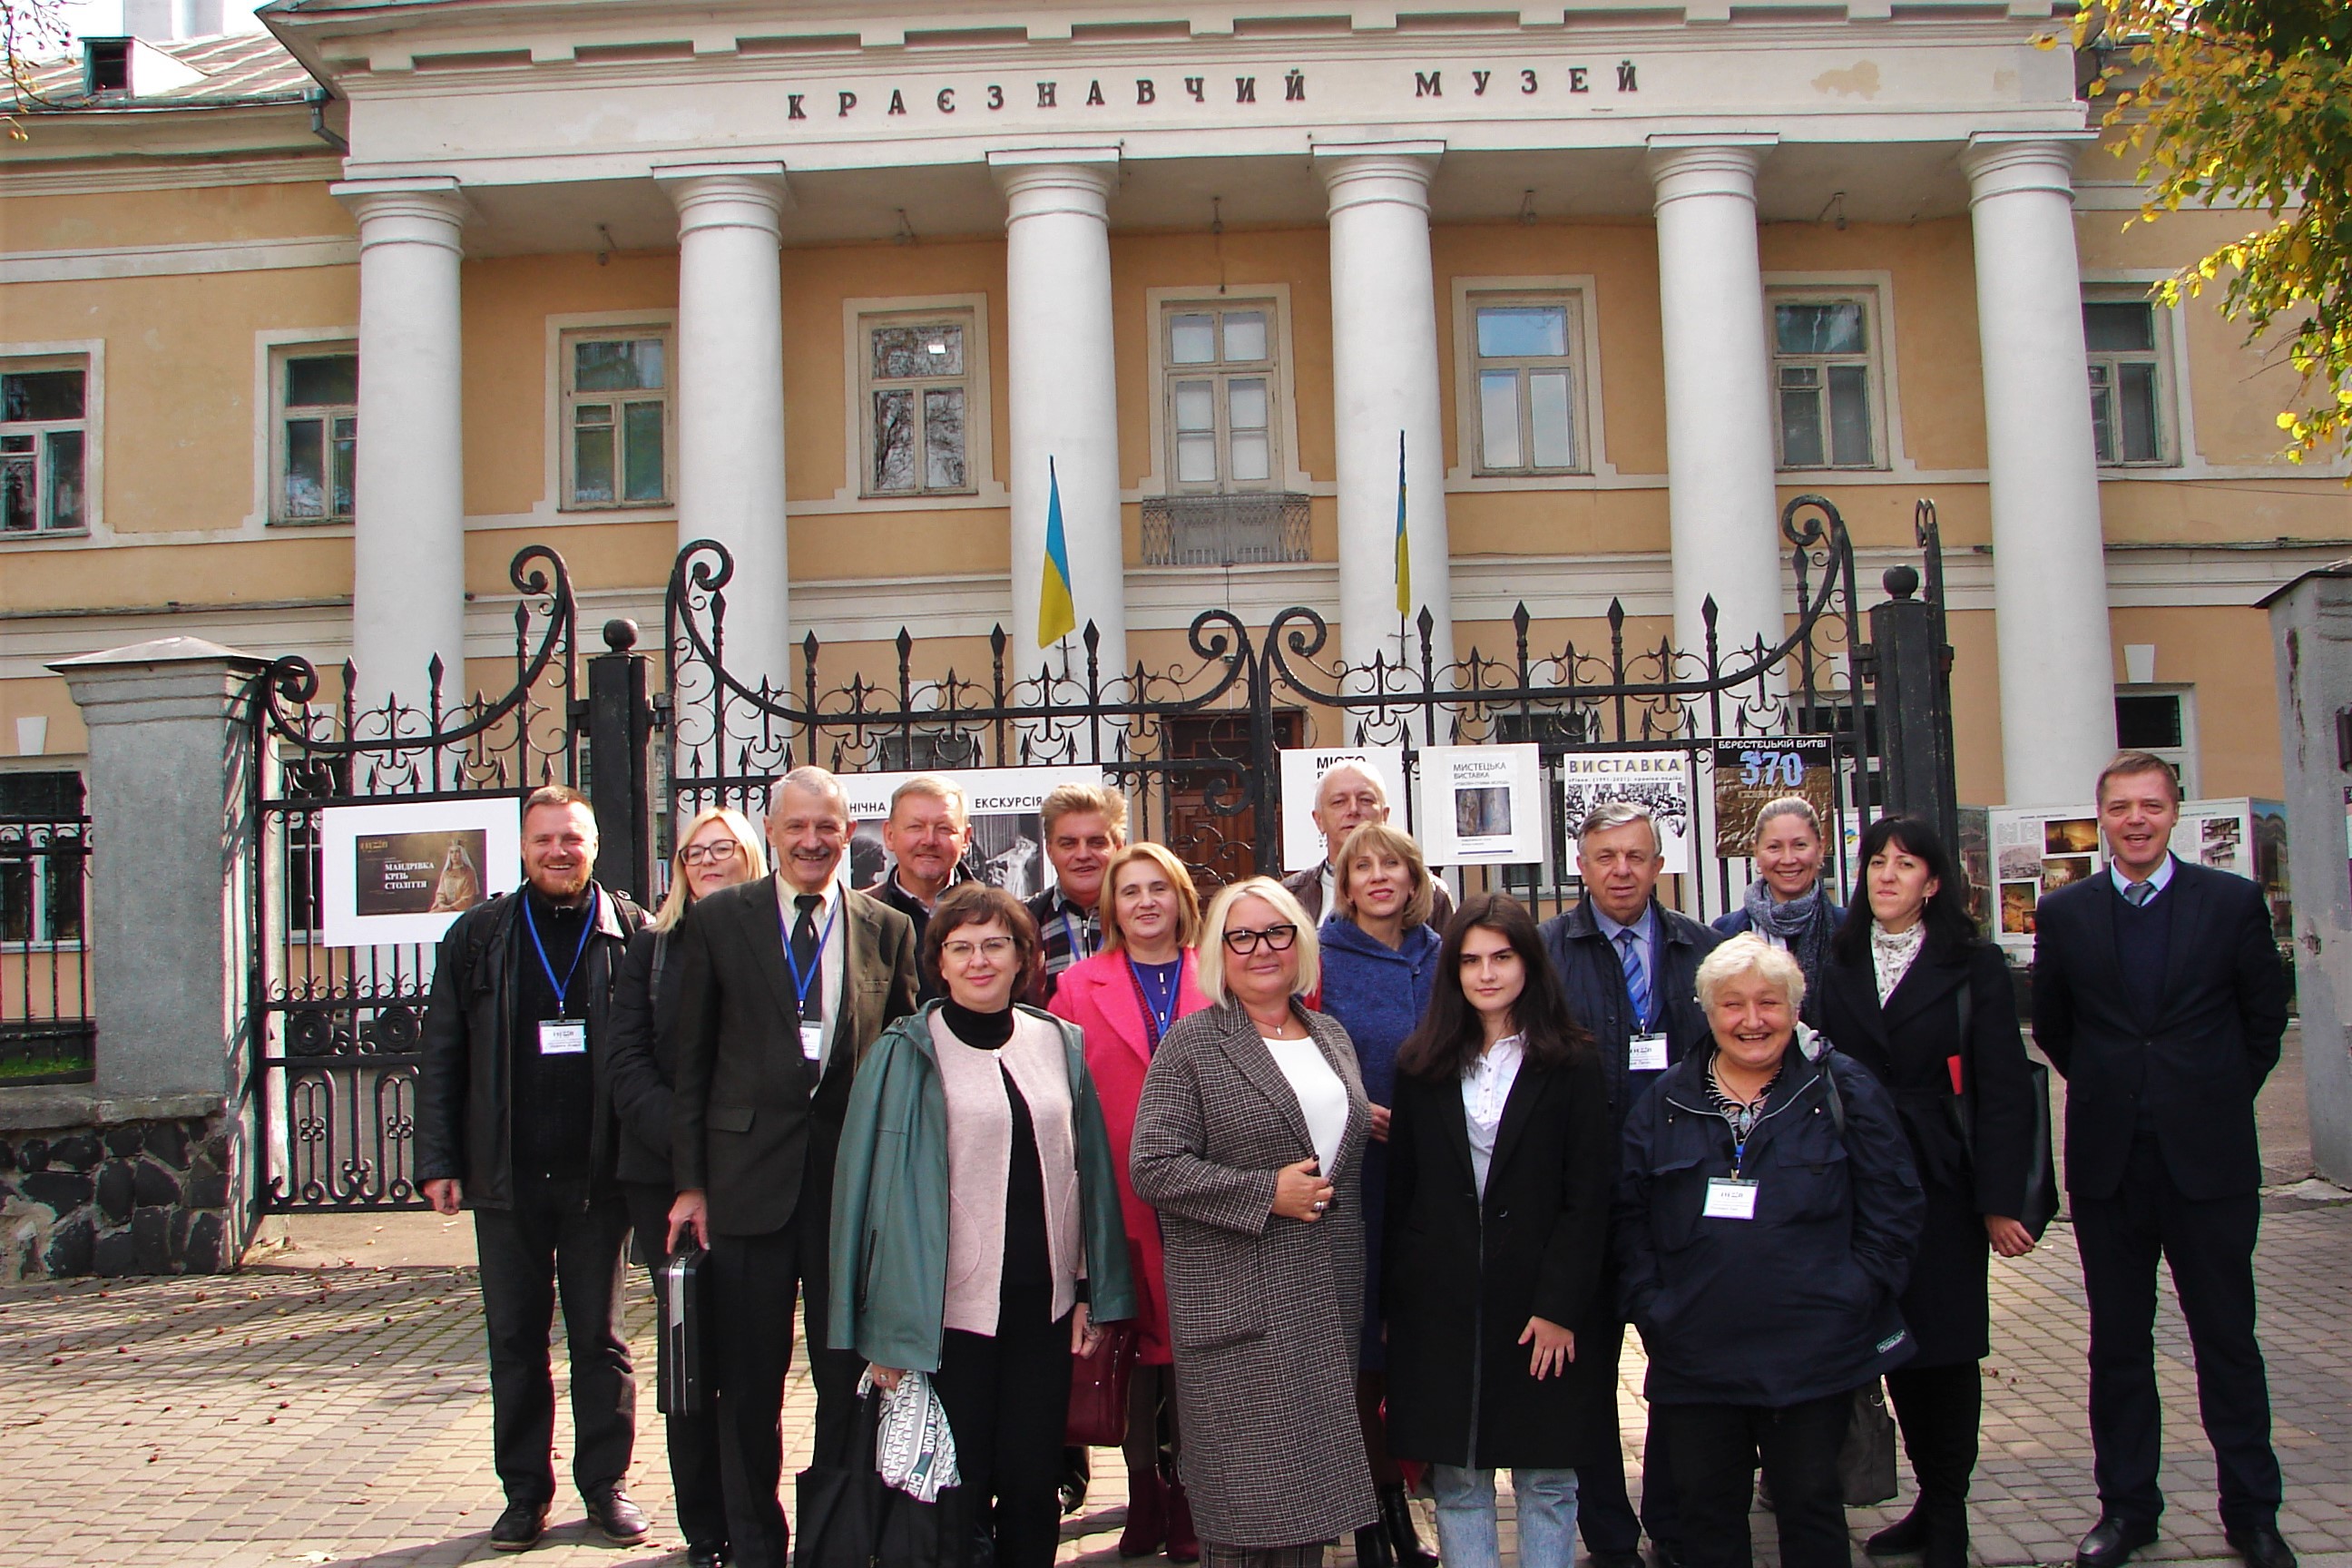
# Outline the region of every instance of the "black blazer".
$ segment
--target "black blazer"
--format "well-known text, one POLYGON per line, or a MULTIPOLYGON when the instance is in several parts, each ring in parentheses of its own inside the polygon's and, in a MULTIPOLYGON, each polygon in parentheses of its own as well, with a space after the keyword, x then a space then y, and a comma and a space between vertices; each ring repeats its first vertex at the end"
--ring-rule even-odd
POLYGON ((668 1186, 672 1179, 671 1129, 676 1059, 675 1030, 678 1006, 674 932, 639 931, 629 942, 612 992, 613 1043, 604 1058, 608 1097, 618 1122, 615 1176, 623 1182, 668 1186))
MULTIPOLYGON (((1636 1028, 1619 952, 1601 929, 1589 897, 1540 927, 1546 951, 1566 991, 1572 1016, 1595 1037, 1614 1129, 1621 1133, 1633 1109, 1663 1073, 1631 1071, 1628 1060, 1629 1042, 1636 1028)), ((1682 1061, 1711 1039, 1706 1018, 1696 997, 1695 976, 1700 963, 1725 940, 1722 934, 1654 901, 1652 908, 1660 935, 1652 987, 1658 1013, 1654 1026, 1667 1035, 1669 1066, 1682 1061)))
POLYGON ((2158 900, 2172 902, 2168 966, 2159 995, 2127 994, 2116 950, 2116 894, 2106 871, 2042 899, 2036 919, 2033 1020, 2036 1041, 2067 1084, 2065 1184, 2071 1194, 2097 1199, 2118 1190, 2143 1105, 2149 1115, 2170 1176, 2184 1197, 2197 1201, 2254 1194, 2262 1179, 2253 1100, 2279 1058, 2287 1015, 2287 983, 2261 889, 2246 879, 2175 860, 2172 879, 2158 900))
POLYGON ((1547 1068, 1523 1063, 1507 1100, 1483 1201, 1476 1188, 1459 1079, 1396 1079, 1389 1142, 1383 1268, 1389 1442, 1397 1455, 1464 1467, 1570 1468, 1615 1457, 1619 1446, 1614 1359, 1590 1348, 1620 1327, 1601 1290, 1616 1149, 1599 1061, 1590 1054, 1579 1066, 1547 1068), (1528 1373, 1532 1347, 1517 1342, 1530 1316, 1559 1323, 1579 1335, 1579 1356, 1560 1373, 1538 1382, 1528 1373))
MULTIPOLYGON (((821 1126, 813 1101, 819 1084, 801 1053, 796 1000, 785 961, 774 874, 713 892, 691 905, 674 931, 672 962, 678 1001, 671 1137, 672 1176, 677 1191, 704 1190, 713 1233, 756 1236, 778 1230, 794 1218, 813 1147, 828 1179, 839 1118, 821 1126)), ((842 891, 845 990, 835 1041, 853 1047, 852 1069, 886 1026, 915 1008, 916 963, 912 923, 866 894, 842 891)))

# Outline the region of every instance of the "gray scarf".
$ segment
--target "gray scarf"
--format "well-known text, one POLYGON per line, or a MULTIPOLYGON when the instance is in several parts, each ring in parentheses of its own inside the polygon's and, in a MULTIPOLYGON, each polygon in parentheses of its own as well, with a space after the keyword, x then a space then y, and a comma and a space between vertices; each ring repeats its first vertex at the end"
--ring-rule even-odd
POLYGON ((1828 945, 1833 931, 1831 906, 1820 884, 1800 898, 1785 902, 1778 901, 1769 883, 1759 876, 1746 889, 1744 907, 1752 929, 1784 944, 1798 960, 1805 974, 1809 992, 1818 984, 1828 945))

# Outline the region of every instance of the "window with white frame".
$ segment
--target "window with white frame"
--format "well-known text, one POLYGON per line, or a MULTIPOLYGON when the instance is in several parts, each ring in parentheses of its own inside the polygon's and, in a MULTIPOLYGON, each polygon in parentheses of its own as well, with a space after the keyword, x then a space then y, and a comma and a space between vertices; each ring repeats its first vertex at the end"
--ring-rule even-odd
POLYGON ((356 353, 344 346, 305 345, 278 351, 273 376, 276 493, 273 516, 280 522, 347 522, 352 520, 357 434, 358 362, 356 353))
POLYGON ((671 493, 668 468, 671 400, 668 334, 656 330, 607 329, 565 334, 562 341, 562 412, 567 437, 563 448, 563 510, 655 506, 667 502, 671 493))
POLYGON ((2125 750, 2147 752, 2165 761, 2175 772, 2184 797, 2194 798, 2199 795, 2193 686, 2122 684, 2116 687, 2115 701, 2118 745, 2125 750))
POLYGON ((1171 494, 1226 494, 1271 491, 1279 489, 1283 468, 1278 449, 1276 325, 1273 302, 1172 302, 1163 308, 1164 417, 1171 494))
POLYGON ((1475 295, 1471 301, 1477 436, 1476 472, 1492 475, 1564 473, 1584 469, 1578 434, 1579 375, 1573 354, 1579 330, 1573 297, 1565 295, 1475 295))
POLYGON ((1775 294, 1771 300, 1773 370, 1780 469, 1869 468, 1881 466, 1875 405, 1874 327, 1869 297, 1775 294))
POLYGON ((71 945, 83 940, 89 850, 84 784, 79 771, 0 771, 0 943, 34 947, 71 945))
POLYGON ((82 531, 88 527, 86 470, 89 452, 90 393, 88 359, 76 357, 17 362, 0 365, 0 535, 14 537, 82 531))
POLYGON ((871 496, 915 496, 971 493, 974 489, 970 440, 973 319, 971 311, 953 310, 860 318, 864 441, 863 493, 871 496))
POLYGON ((2096 459, 2101 466, 2158 466, 2168 462, 2163 374, 2156 306, 2145 300, 2090 300, 2083 307, 2096 459))

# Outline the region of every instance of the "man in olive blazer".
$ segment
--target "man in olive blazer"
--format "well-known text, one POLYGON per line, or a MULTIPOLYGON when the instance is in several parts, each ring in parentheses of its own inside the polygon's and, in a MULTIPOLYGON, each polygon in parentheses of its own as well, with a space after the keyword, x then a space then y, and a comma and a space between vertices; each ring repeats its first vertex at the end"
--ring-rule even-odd
POLYGON ((778 1418, 793 1347, 788 1326, 796 1292, 803 1299, 803 1329, 818 1396, 817 1452, 827 1456, 846 1443, 860 1364, 855 1354, 826 1349, 827 1263, 833 1170, 852 1078, 862 1057, 886 1026, 915 1007, 917 968, 913 927, 905 916, 845 886, 838 875, 850 833, 845 798, 830 773, 801 767, 778 783, 767 826, 780 869, 769 878, 720 889, 692 904, 677 930, 677 1042, 673 1114, 673 1238, 688 1232, 710 1249, 712 1349, 720 1430, 731 1561, 748 1568, 785 1568, 789 1537, 777 1491, 782 1466, 778 1418))

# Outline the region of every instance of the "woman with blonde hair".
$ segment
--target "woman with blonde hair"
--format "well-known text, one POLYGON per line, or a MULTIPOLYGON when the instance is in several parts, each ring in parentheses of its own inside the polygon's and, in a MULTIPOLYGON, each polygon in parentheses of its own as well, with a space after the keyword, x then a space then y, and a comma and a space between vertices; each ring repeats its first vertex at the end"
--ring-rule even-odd
POLYGON ((1190 874, 1171 852, 1157 843, 1136 843, 1114 852, 1104 871, 1100 909, 1104 950, 1063 971, 1048 1010, 1084 1030, 1087 1065, 1100 1098, 1133 1259, 1139 1332, 1125 1451, 1129 1474, 1129 1516, 1118 1547, 1122 1557, 1143 1556, 1164 1547, 1172 1563, 1197 1562, 1200 1552, 1183 1485, 1161 1461, 1160 1430, 1163 1403, 1170 1420, 1170 1456, 1177 1447, 1172 1365, 1160 1226, 1154 1211, 1136 1194, 1128 1168, 1139 1103, 1150 1059, 1177 1022, 1210 1005, 1200 987, 1194 946, 1202 921, 1199 897, 1190 874))
MULTIPOLYGON (((671 1089, 675 1067, 674 1027, 678 1000, 670 962, 670 935, 690 903, 713 890, 766 875, 766 858, 761 836, 744 812, 715 805, 698 812, 680 833, 667 894, 650 923, 632 938, 615 981, 614 994, 614 1039, 603 1062, 606 1092, 619 1126, 616 1171, 659 1300, 670 1210, 674 1196, 670 1159, 671 1089)), ((718 1425, 712 1403, 706 1400, 702 1414, 667 1422, 677 1521, 693 1568, 709 1568, 726 1557, 728 1537, 719 1489, 718 1425)), ((671 1377, 667 1338, 661 1342, 663 1382, 671 1377)))
POLYGON ((1354 1378, 1365 1296, 1360 1163, 1372 1117, 1345 1030, 1300 1001, 1319 979, 1317 937, 1297 899, 1271 878, 1234 882, 1217 895, 1203 924, 1196 967, 1209 1006, 1175 1025, 1154 1055, 1139 1103, 1129 1160, 1134 1191, 1157 1210, 1163 1237, 1166 1298, 1184 1442, 1179 1462, 1208 1568, 1319 1568, 1327 1544, 1375 1521, 1378 1512, 1356 1420, 1354 1378))
MULTIPOLYGON (((1799 958, 1811 998, 1818 996, 1828 951, 1845 912, 1833 902, 1832 889, 1823 879, 1827 843, 1816 809, 1801 796, 1790 795, 1768 801, 1757 813, 1748 848, 1758 874, 1746 891, 1741 907, 1715 919, 1713 928, 1727 937, 1749 932, 1799 958)), ((1806 1021, 1819 1022, 1810 1010, 1806 1021)))

